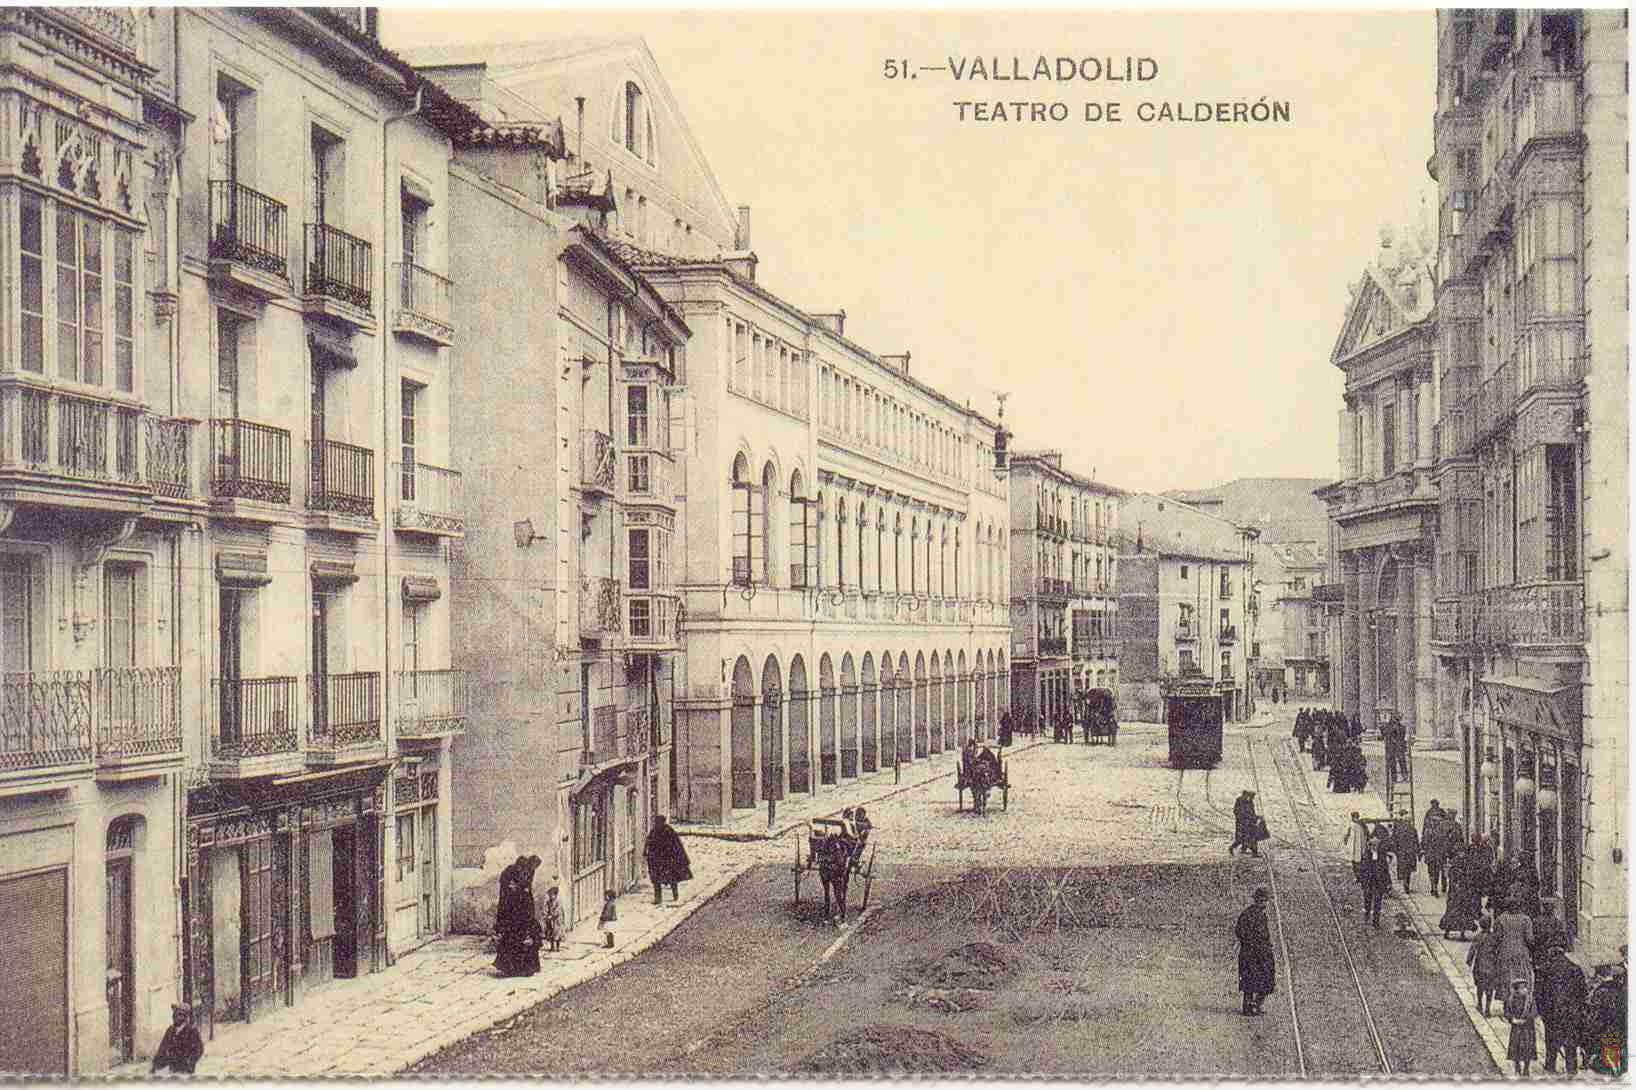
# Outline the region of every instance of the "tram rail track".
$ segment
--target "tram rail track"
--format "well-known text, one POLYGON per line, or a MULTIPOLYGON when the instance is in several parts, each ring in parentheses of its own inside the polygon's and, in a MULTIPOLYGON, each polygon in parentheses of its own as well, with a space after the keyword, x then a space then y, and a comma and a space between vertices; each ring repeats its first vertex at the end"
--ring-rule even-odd
MULTIPOLYGON (((1318 890, 1360 1012, 1364 1035, 1380 1074, 1394 1074, 1391 1058, 1370 1004, 1363 979, 1337 907, 1325 880, 1311 831, 1320 811, 1304 776, 1290 766, 1289 758, 1272 743, 1264 743, 1300 843, 1292 845, 1303 852, 1318 890)), ((1278 881, 1274 858, 1270 854, 1266 861, 1270 891, 1276 907, 1275 919, 1285 966, 1285 976, 1298 1065, 1301 1076, 1309 1075, 1309 1040, 1301 1030, 1301 1005, 1295 984, 1296 964, 1283 926, 1285 903, 1278 881)), ((1261 774, 1253 740, 1245 738, 1246 754, 1257 794, 1263 798, 1261 774)), ((1319 1075, 1363 1074, 1359 1071, 1321 1071, 1319 1075)))

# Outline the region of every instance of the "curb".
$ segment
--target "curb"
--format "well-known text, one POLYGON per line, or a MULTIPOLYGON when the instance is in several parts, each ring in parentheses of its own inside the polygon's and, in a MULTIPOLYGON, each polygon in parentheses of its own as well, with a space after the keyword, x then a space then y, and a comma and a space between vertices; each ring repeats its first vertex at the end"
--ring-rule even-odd
MULTIPOLYGON (((702 907, 741 879, 758 862, 750 861, 726 874, 690 901, 687 910, 651 927, 625 946, 614 951, 611 955, 590 961, 590 972, 579 978, 538 993, 532 993, 483 1013, 394 1057, 383 1077, 393 1077, 406 1073, 407 1069, 437 1053, 512 1020, 576 987, 597 979, 612 969, 647 951, 668 936, 702 907)), ((315 1073, 312 1077, 334 1077, 347 1072, 332 1071, 315 1073)))

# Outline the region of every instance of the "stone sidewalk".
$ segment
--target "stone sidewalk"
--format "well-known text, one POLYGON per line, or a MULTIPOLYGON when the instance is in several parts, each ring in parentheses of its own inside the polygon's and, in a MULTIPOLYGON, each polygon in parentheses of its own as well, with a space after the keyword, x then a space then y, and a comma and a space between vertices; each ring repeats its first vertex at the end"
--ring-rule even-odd
MULTIPOLYGON (((947 793, 951 802, 955 799, 954 780, 958 764, 958 750, 952 750, 900 765, 897 775, 890 766, 862 776, 837 788, 826 788, 816 795, 802 795, 778 801, 773 827, 769 829, 768 813, 765 802, 758 810, 740 812, 719 825, 672 822, 679 833, 692 839, 721 838, 736 840, 760 840, 780 838, 814 818, 837 815, 845 808, 864 805, 947 778, 947 793)), ((1013 744, 1001 753, 1006 760, 1041 745, 1051 744, 1048 737, 1042 740, 1028 736, 1016 736, 1013 744)))
MULTIPOLYGON (((212 1078, 388 1075, 399 1072, 439 1050, 496 1025, 649 949, 760 859, 758 852, 724 842, 694 843, 688 845, 695 880, 682 884, 680 902, 654 906, 648 888, 619 898, 612 950, 601 945, 601 930, 594 920, 573 930, 558 953, 542 954, 542 971, 532 978, 496 978, 490 938, 479 936, 448 936, 401 956, 390 968, 352 980, 336 981, 310 993, 295 1007, 281 1007, 251 1023, 218 1023, 195 1074, 212 1078)), ((117 1079, 147 1075, 148 1062, 137 1062, 108 1072, 117 1079)))
MULTIPOLYGON (((327 984, 292 1007, 280 1007, 250 1023, 218 1023, 195 1074, 212 1078, 388 1075, 402 1071, 438 1051, 503 1022, 646 951, 752 866, 775 859, 769 845, 731 840, 767 841, 765 812, 745 815, 725 826, 676 825, 687 839, 694 880, 682 885, 680 902, 654 906, 647 887, 619 898, 614 948, 602 947, 600 927, 593 921, 571 931, 560 953, 542 955, 542 971, 534 977, 501 979, 494 975, 492 941, 486 936, 447 936, 408 953, 382 972, 327 984)), ((899 784, 890 769, 861 778, 837 790, 779 806, 776 838, 809 820, 948 778, 951 798, 957 754, 947 753, 902 766, 899 784)), ((149 1061, 139 1061, 107 1072, 115 1079, 147 1076, 149 1061)), ((1007 757, 1041 743, 1027 739, 1006 751, 1007 757)))

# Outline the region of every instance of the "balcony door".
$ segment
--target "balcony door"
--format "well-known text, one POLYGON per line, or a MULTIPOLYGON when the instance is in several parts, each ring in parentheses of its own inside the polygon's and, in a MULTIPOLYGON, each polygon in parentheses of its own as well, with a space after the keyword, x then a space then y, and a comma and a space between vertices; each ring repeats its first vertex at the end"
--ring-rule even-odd
POLYGON ((312 726, 311 734, 315 738, 324 737, 328 735, 328 627, 328 596, 315 588, 312 595, 311 647, 312 651, 312 695, 311 704, 312 726))
POLYGON ((28 673, 32 667, 33 626, 32 603, 32 581, 28 560, 16 557, 0 557, 0 674, 28 673))
POLYGON ((108 831, 106 850, 106 913, 105 917, 106 987, 109 1039, 112 1061, 117 1064, 129 1061, 134 1053, 134 968, 132 952, 132 860, 134 843, 133 828, 130 819, 120 819, 108 831))
POLYGON ((240 741, 241 736, 241 704, 239 683, 242 661, 242 598, 240 590, 222 587, 219 594, 218 673, 219 692, 220 736, 223 743, 240 741))
POLYGON ((327 417, 325 393, 325 370, 315 355, 310 374, 310 433, 311 445, 309 457, 310 493, 311 497, 323 497, 326 493, 325 483, 326 479, 325 468, 327 448, 327 417))

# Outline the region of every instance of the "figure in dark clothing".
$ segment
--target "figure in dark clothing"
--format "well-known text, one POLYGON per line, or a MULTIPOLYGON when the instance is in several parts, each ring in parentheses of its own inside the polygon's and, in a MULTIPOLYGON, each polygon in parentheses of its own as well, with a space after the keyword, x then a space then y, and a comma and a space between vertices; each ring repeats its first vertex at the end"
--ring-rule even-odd
POLYGON ((1545 1047, 1544 1070, 1553 1074, 1556 1070, 1556 1061, 1559 1054, 1564 1057, 1566 1075, 1577 1075, 1579 1045, 1583 1036, 1585 1009, 1588 993, 1583 972, 1567 958, 1562 944, 1552 943, 1538 971, 1536 1000, 1544 1028, 1545 1047))
POLYGON ((678 834, 668 824, 664 815, 656 815, 644 848, 644 858, 654 890, 654 904, 662 902, 662 889, 666 884, 671 888, 673 902, 679 900, 678 882, 692 879, 689 858, 678 834))
MULTIPOLYGON (((1438 925, 1446 939, 1451 932, 1457 932, 1463 940, 1467 932, 1477 928, 1481 913, 1483 893, 1486 883, 1486 857, 1480 843, 1453 852, 1450 856, 1448 870, 1448 889, 1445 908, 1438 925)), ((1503 1002, 1508 981, 1496 977, 1494 989, 1503 1002)))
POLYGON ((1001 713, 999 729, 999 743, 1002 748, 1012 745, 1013 737, 1013 721, 1009 710, 1001 713))
POLYGON ((501 873, 500 896, 496 917, 497 954, 494 966, 501 977, 533 976, 540 971, 540 954, 544 933, 537 916, 532 886, 533 876, 541 861, 538 856, 523 856, 501 873))
POLYGON ((1311 740, 1311 751, 1313 759, 1313 767, 1314 771, 1322 770, 1327 765, 1328 753, 1326 734, 1322 729, 1313 733, 1311 740))
POLYGON ((1229 847, 1229 855, 1241 848, 1247 850, 1254 856, 1259 856, 1258 822, 1254 804, 1254 792, 1245 790, 1234 803, 1235 832, 1234 839, 1229 847))
POLYGON ((1390 849, 1395 859, 1398 879, 1402 884, 1405 893, 1410 893, 1412 877, 1418 862, 1421 847, 1411 819, 1404 818, 1395 822, 1390 849))
POLYGON ((1596 981, 1586 1002, 1583 1046, 1586 1056, 1586 1065, 1600 1075, 1622 1075, 1626 1072, 1625 1046, 1627 1035, 1627 996, 1626 975, 1621 965, 1607 964, 1597 967, 1596 981))
POLYGON ((1361 883, 1363 888, 1365 921, 1378 929, 1380 925, 1380 911, 1384 897, 1391 887, 1391 876, 1386 848, 1380 840, 1372 839, 1361 864, 1361 883))
POLYGON ((199 1032, 191 1023, 191 1009, 184 1004, 173 1004, 171 1008, 173 1017, 172 1024, 167 1028, 152 1062, 151 1072, 156 1073, 163 1071, 192 1075, 204 1052, 204 1046, 199 1032))
POLYGON ((1252 902, 1239 916, 1235 925, 1235 936, 1239 944, 1238 964, 1239 988, 1243 995, 1242 1013, 1246 1015, 1261 1014, 1265 998, 1275 990, 1275 962, 1265 907, 1270 895, 1265 888, 1257 888, 1252 896, 1252 902))

